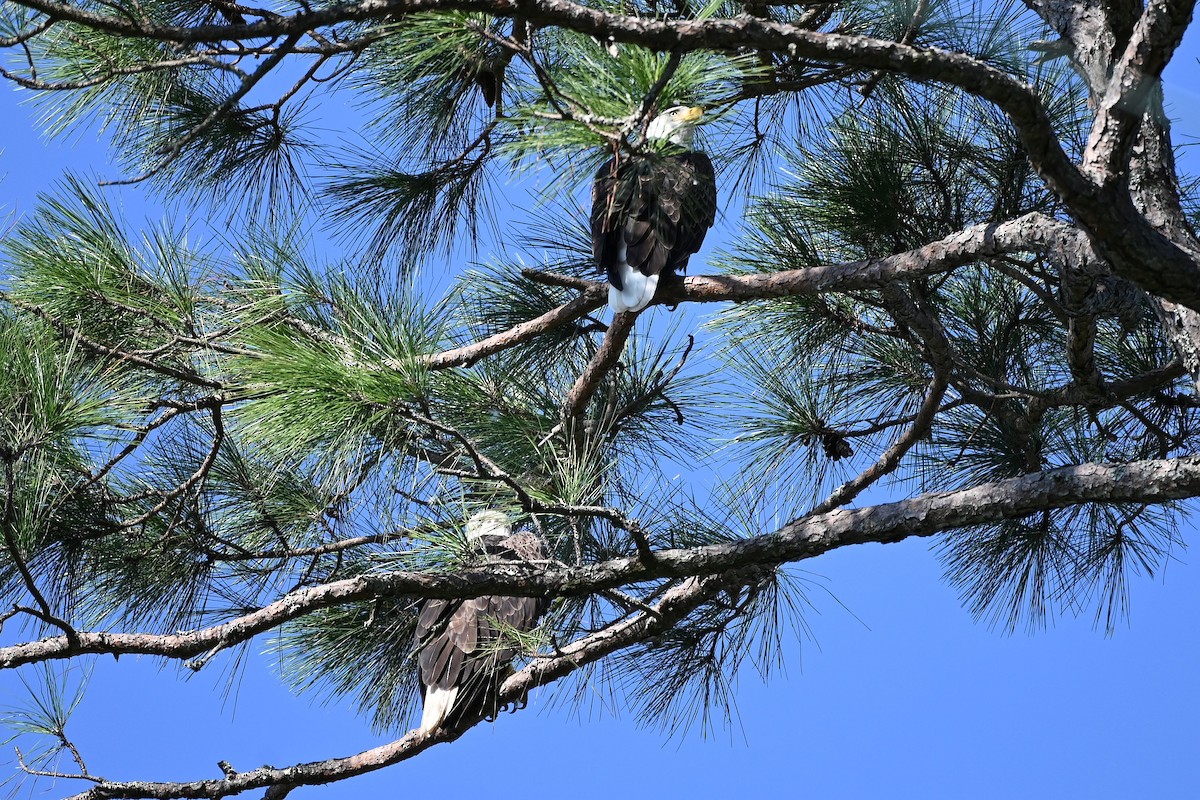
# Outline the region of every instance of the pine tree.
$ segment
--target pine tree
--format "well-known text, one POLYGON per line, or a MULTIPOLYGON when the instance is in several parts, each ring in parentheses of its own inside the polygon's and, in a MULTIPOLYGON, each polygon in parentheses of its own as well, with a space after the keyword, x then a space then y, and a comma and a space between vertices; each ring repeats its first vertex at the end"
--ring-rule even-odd
POLYGON ((1177 544, 1185 500, 1200 495, 1200 255, 1193 181, 1178 172, 1158 81, 1190 21, 1191 4, 996 3, 843 0, 794 4, 431 0, 245 6, 223 0, 10 0, 0 6, 1 74, 36 101, 50 136, 104 129, 123 182, 140 184, 179 219, 208 217, 225 235, 197 245, 180 221, 145 230, 124 220, 96 178, 70 175, 47 189, 0 241, 0 581, 10 639, 0 650, 0 666, 47 665, 43 703, 9 722, 49 743, 25 760, 27 774, 74 775, 86 798, 224 796, 267 787, 267 798, 397 763, 462 730, 406 731, 420 714, 413 635, 420 600, 497 594, 548 597, 551 608, 536 630, 505 632, 518 656, 501 698, 516 707, 531 688, 565 681, 564 698, 601 686, 645 719, 674 730, 725 718, 739 668, 768 672, 803 621, 808 599, 790 566, 846 545, 929 536, 972 615, 1004 629, 1043 625, 1051 614, 1088 614, 1110 630, 1125 614, 1131 578, 1156 572, 1177 544), (93 779, 64 730, 74 704, 57 668, 99 654, 144 654, 197 671, 248 649, 272 648, 295 690, 349 699, 395 742, 357 756, 178 783, 93 779), (586 187, 607 158, 644 151, 647 122, 673 104, 705 106, 702 145, 718 165, 722 213, 689 278, 663 282, 652 312, 608 318, 588 239, 586 187), (546 543, 546 563, 483 565, 464 537, 464 521, 480 509, 501 509, 546 543))

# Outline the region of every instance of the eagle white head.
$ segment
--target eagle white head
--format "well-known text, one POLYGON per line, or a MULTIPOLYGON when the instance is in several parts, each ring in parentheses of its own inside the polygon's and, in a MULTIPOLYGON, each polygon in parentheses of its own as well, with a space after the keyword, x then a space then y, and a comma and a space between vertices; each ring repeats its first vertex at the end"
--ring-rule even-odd
POLYGON ((466 526, 466 536, 468 541, 474 541, 487 537, 496 537, 503 538, 512 534, 512 522, 506 513, 497 510, 489 509, 477 513, 468 519, 466 526))
POLYGON ((690 145, 695 125, 701 118, 703 111, 702 107, 674 106, 657 115, 650 123, 646 130, 646 139, 657 140, 664 139, 681 146, 686 146, 690 145))

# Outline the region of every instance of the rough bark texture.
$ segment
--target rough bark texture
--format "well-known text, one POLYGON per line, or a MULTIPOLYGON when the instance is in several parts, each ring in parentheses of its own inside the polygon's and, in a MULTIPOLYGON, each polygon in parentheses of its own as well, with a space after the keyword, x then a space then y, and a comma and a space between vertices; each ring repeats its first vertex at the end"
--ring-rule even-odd
POLYGON ((489 594, 523 596, 561 596, 587 594, 653 578, 681 578, 720 574, 749 567, 771 566, 815 557, 839 547, 870 542, 885 543, 1024 516, 1083 503, 1160 503, 1200 495, 1200 456, 1116 464, 1087 464, 1046 471, 957 491, 925 494, 906 500, 858 509, 841 509, 793 520, 776 530, 735 542, 692 548, 656 550, 652 562, 635 556, 569 568, 538 568, 523 564, 449 573, 393 572, 358 577, 293 592, 266 607, 226 623, 190 633, 170 635, 75 632, 0 649, 0 669, 83 654, 139 654, 181 659, 228 647, 313 610, 345 602, 387 596, 446 598, 470 598, 489 594))
MULTIPOLYGON (((1031 0, 1028 4, 1071 45, 1071 58, 1091 91, 1093 103, 1101 109, 1089 141, 1086 166, 1101 182, 1125 182, 1139 214, 1155 229, 1194 253, 1198 242, 1181 209, 1169 128, 1156 80, 1161 72, 1191 19, 1193 2, 1152 2, 1143 15, 1140 4, 1131 2, 1080 3, 1067 0, 1031 0)), ((1165 330, 1200 391, 1200 318, 1194 306, 1159 299, 1156 310, 1165 330)))

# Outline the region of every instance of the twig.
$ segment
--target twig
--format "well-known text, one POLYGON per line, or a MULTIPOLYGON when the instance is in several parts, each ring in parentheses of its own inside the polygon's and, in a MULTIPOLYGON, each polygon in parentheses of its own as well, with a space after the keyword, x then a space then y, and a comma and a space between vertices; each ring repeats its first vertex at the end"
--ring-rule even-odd
MULTIPOLYGON (((924 20, 929 8, 929 0, 918 0, 913 16, 904 33, 898 41, 901 45, 911 45, 914 38, 924 20)), ((875 70, 858 89, 864 100, 868 99, 885 74, 884 70, 875 70)))
POLYGON ((905 453, 927 434, 947 388, 948 383, 945 375, 938 372, 930 383, 923 403, 911 425, 880 457, 877 461, 853 479, 841 485, 824 501, 808 512, 813 515, 826 513, 851 501, 866 488, 896 469, 905 453))
POLYGON ((682 54, 677 50, 673 50, 668 54, 668 59, 661 73, 644 97, 638 116, 640 122, 636 140, 640 145, 645 139, 649 125, 653 118, 658 98, 676 72, 681 62, 682 54))
POLYGON ((607 294, 607 285, 597 283, 573 300, 533 319, 472 344, 423 357, 424 363, 431 371, 459 366, 468 366, 485 357, 530 340, 543 333, 574 321, 603 305, 607 294))
MULTIPOLYGON (((847 438, 861 438, 885 431, 891 428, 912 423, 917 418, 918 412, 894 419, 878 421, 860 428, 841 430, 840 434, 847 438)), ((944 403, 936 410, 938 414, 958 407, 967 402, 962 398, 956 398, 944 403)))
POLYGON ((694 336, 689 333, 687 345, 673 369, 665 376, 660 375, 647 390, 624 405, 620 410, 606 411, 605 418, 610 420, 615 425, 652 401, 656 397, 660 397, 675 413, 677 424, 683 425, 685 420, 682 412, 676 404, 665 396, 664 392, 682 369, 694 345, 694 336))
POLYGON ((521 272, 522 276, 539 283, 587 291, 607 286, 604 282, 531 268, 523 268, 521 272))
POLYGON ((156 373, 175 378, 183 382, 212 389, 224 389, 223 384, 219 381, 204 377, 194 372, 178 369, 162 363, 140 357, 130 352, 92 340, 76 329, 50 314, 39 306, 21 301, 0 290, 0 299, 16 307, 31 313, 48 323, 66 337, 92 353, 114 358, 118 361, 132 364, 156 373))
POLYGON ((214 440, 209 452, 194 473, 182 484, 163 496, 162 500, 152 508, 139 516, 117 523, 117 527, 126 528, 135 527, 144 523, 162 511, 172 500, 177 498, 189 491, 206 477, 215 460, 224 438, 224 428, 221 416, 221 405, 212 406, 211 412, 214 428, 214 440))
POLYGON ((65 493, 59 501, 59 506, 69 498, 87 490, 98 482, 124 459, 130 455, 143 444, 148 435, 182 413, 217 406, 227 401, 221 393, 190 403, 176 403, 172 401, 162 401, 171 404, 168 410, 144 425, 138 427, 133 439, 97 471, 87 476, 65 493))
POLYGON ((18 765, 21 771, 31 776, 59 779, 86 780, 98 784, 103 784, 108 782, 101 778, 87 774, 86 772, 78 774, 65 773, 49 770, 39 770, 31 767, 25 763, 23 754, 18 747, 14 747, 17 758, 18 765))
POLYGON ((233 109, 242 98, 292 51, 292 47, 302 38, 303 33, 291 33, 286 39, 283 45, 263 61, 255 72, 245 78, 240 87, 200 122, 194 126, 190 130, 161 152, 163 157, 159 163, 146 172, 132 178, 107 181, 101 181, 100 185, 129 185, 145 181, 163 170, 179 157, 185 147, 201 135, 223 116, 233 109))
POLYGON ((40 610, 16 606, 12 610, 28 613, 62 630, 72 644, 78 644, 78 635, 73 627, 54 613, 50 605, 38 587, 15 538, 16 523, 15 500, 16 488, 14 470, 15 455, 8 453, 0 453, 3 459, 6 488, 3 515, 0 520, 6 546, 13 564, 17 567, 27 590, 38 606, 40 610))

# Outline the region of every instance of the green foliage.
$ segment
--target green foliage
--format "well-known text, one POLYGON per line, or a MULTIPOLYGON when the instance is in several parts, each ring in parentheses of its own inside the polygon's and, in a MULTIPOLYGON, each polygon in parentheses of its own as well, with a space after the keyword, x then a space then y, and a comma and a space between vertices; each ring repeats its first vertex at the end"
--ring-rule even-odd
MULTIPOLYGON (((737 90, 753 69, 750 61, 711 53, 688 53, 678 59, 678 66, 668 73, 671 56, 640 47, 621 45, 611 49, 589 36, 559 31, 548 45, 554 65, 554 86, 563 97, 595 116, 613 118, 623 118, 641 111, 646 96, 669 74, 669 79, 660 87, 657 105, 662 108, 683 104, 690 105, 715 106, 737 90)), ((588 144, 601 143, 594 138, 588 144)))
POLYGON ((378 153, 360 152, 333 168, 342 176, 333 178, 328 186, 331 225, 347 239, 359 242, 367 260, 377 262, 394 253, 403 271, 410 270, 436 252, 446 252, 465 226, 469 240, 474 241, 478 234, 478 217, 486 210, 487 148, 477 153, 467 152, 422 171, 407 171, 403 160, 390 165, 378 153), (375 224, 364 233, 362 222, 364 217, 375 220, 375 224))
POLYGON ((78 438, 101 431, 103 427, 121 419, 104 399, 103 376, 98 370, 83 363, 74 348, 62 346, 44 325, 0 313, 0 349, 6 356, 0 363, 0 402, 6 410, 0 421, 0 446, 10 457, 33 451, 43 454, 53 462, 68 463, 76 462, 79 456, 76 446, 78 438))
POLYGON ((246 282, 244 291, 258 301, 248 315, 264 321, 247 324, 238 334, 245 347, 231 359, 231 367, 241 378, 237 391, 250 401, 238 409, 238 419, 250 440, 292 456, 326 446, 330 462, 355 461, 353 456, 369 438, 395 441, 404 437, 405 424, 394 412, 406 403, 422 402, 430 392, 429 377, 420 357, 442 343, 439 307, 424 308, 413 294, 403 293, 385 298, 370 288, 355 285, 336 275, 321 277, 304 270, 288 282, 269 275, 246 282), (280 323, 262 314, 270 308, 285 308, 290 322, 280 323))
POLYGON ((487 114, 480 85, 482 71, 499 69, 505 54, 494 38, 508 33, 512 23, 480 14, 456 12, 410 14, 399 21, 372 28, 371 33, 380 37, 363 51, 359 68, 347 76, 345 83, 367 96, 371 115, 368 126, 372 139, 401 153, 421 153, 427 160, 438 161, 456 155, 474 136, 487 114))
MULTIPOLYGON (((610 322, 597 310, 456 368, 436 368, 437 355, 493 337, 570 304, 596 275, 584 197, 596 166, 616 153, 651 150, 643 131, 656 110, 679 103, 706 107, 700 141, 721 171, 722 227, 741 230, 691 262, 696 271, 770 275, 904 253, 979 223, 1001 223, 1031 212, 1063 217, 1062 204, 1034 173, 1016 131, 996 108, 955 89, 817 63, 784 51, 661 52, 470 12, 434 12, 339 24, 323 44, 312 34, 268 79, 265 67, 298 37, 228 52, 209 42, 162 44, 57 21, 5 67, 36 88, 48 134, 105 130, 124 169, 146 179, 192 223, 220 212, 227 231, 202 243, 172 220, 137 236, 91 179, 67 177, 0 240, 0 591, 6 601, 27 601, 31 581, 68 626, 185 631, 254 611, 289 593, 339 579, 398 570, 440 573, 479 563, 462 522, 478 509, 499 508, 544 539, 551 567, 586 565, 657 549, 732 543, 809 513, 833 490, 898 447, 903 465, 874 490, 950 491, 1059 466, 1171 456, 1198 446, 1197 410, 1147 297, 1105 275, 1081 275, 1046 254, 993 257, 887 287, 724 305, 711 315, 647 313, 578 414, 563 402, 598 352, 610 322), (910 435, 919 409, 942 377, 949 381, 928 434, 910 435), (334 146, 313 130, 343 123, 348 105, 363 128, 334 146), (1089 383, 1064 354, 1067 341, 1089 353, 1101 380, 1089 383), (482 262, 448 273, 460 254, 483 243, 482 262), (324 232, 350 248, 350 257, 325 256, 324 232), (1088 307, 1068 302, 1066 284, 1085 285, 1088 307)), ((1079 612, 1110 631, 1127 610, 1129 580, 1159 570, 1175 546, 1181 509, 1095 504, 949 533, 937 544, 948 578, 974 616, 1006 631, 1079 612)), ((719 589, 675 627, 575 676, 580 705, 597 689, 623 694, 645 720, 671 731, 733 719, 733 685, 745 665, 767 677, 792 639, 806 636, 807 584, 779 569, 764 569, 741 588, 719 589)), ((1069 155, 1082 153, 1091 115, 1079 79, 1066 67, 1040 63, 1025 43, 1046 33, 1018 3, 929 2, 896 0, 757 7, 735 2, 603 3, 593 7, 668 19, 755 16, 966 52, 1033 85, 1069 155)), ((352 702, 381 731, 403 727, 418 707, 413 648, 416 597, 381 597, 325 607, 286 623, 269 645, 281 675, 295 690, 352 702)), ((525 653, 544 652, 642 613, 679 582, 662 579, 556 601, 538 631, 506 631, 525 653)), ((165 24, 224 24, 245 11, 189 0, 153 0, 119 12, 165 24)), ((8 715, 17 730, 51 736, 53 757, 75 699, 53 681, 35 710, 8 715)), ((0 8, 0 36, 15 36, 38 19, 8 4, 0 8)), ((1185 206, 1195 213, 1195 183, 1184 180, 1185 206)), ((30 614, 39 633, 56 623, 30 614)), ((79 6, 115 14, 112 3, 79 6)))
POLYGON ((668 55, 633 46, 622 46, 614 53, 593 38, 568 32, 556 31, 546 46, 554 82, 543 81, 542 95, 513 110, 510 121, 521 133, 507 141, 502 149, 518 167, 529 169, 549 164, 555 171, 546 193, 565 189, 568 184, 584 180, 611 154, 616 135, 640 140, 645 100, 652 88, 658 88, 657 102, 650 112, 681 103, 715 108, 738 91, 743 82, 752 78, 757 69, 751 59, 706 53, 687 53, 674 64, 668 55))
POLYGON ((170 85, 146 112, 144 118, 121 139, 127 169, 153 176, 162 189, 181 199, 222 198, 224 204, 252 215, 258 213, 276 214, 286 212, 304 183, 302 157, 309 144, 300 132, 302 111, 301 107, 281 112, 276 108, 238 104, 226 109, 227 82, 215 80, 191 85, 185 82, 170 85))
MULTIPOLYGON (((27 78, 36 78, 52 86, 59 84, 70 86, 72 91, 48 91, 38 96, 45 109, 43 117, 47 132, 55 136, 77 132, 86 126, 123 132, 130 131, 156 107, 157 100, 173 87, 183 71, 178 68, 144 69, 147 65, 165 62, 173 56, 168 45, 150 40, 110 34, 72 23, 62 23, 30 41, 30 60, 38 65, 36 75, 29 67, 23 55, 13 66, 18 69, 25 66, 27 78)), ((11 36, 28 24, 28 18, 10 5, 5 5, 5 32, 11 36)))
POLYGON ((808 634, 801 621, 810 604, 803 583, 785 572, 777 571, 762 578, 758 584, 742 592, 722 592, 717 598, 667 633, 622 654, 620 661, 624 687, 643 720, 673 735, 699 727, 702 733, 711 734, 719 724, 728 728, 736 715, 735 687, 741 665, 747 660, 764 681, 783 664, 784 650, 780 643, 808 634))
MULTIPOLYGON (((0 725, 12 733, 2 744, 8 745, 17 742, 25 764, 31 769, 52 770, 64 758, 78 758, 78 753, 72 749, 66 734, 66 725, 83 700, 91 673, 91 665, 59 671, 49 665, 43 665, 17 673, 26 694, 21 705, 8 705, 0 709, 0 725)), ((9 793, 14 795, 21 789, 20 784, 30 776, 15 771, 0 784, 14 784, 9 793)))
MULTIPOLYGON (((253 213, 262 210, 273 213, 290 201, 301 178, 301 154, 308 144, 299 132, 301 111, 260 104, 227 103, 227 95, 252 78, 235 67, 201 52, 183 52, 167 43, 107 33, 73 23, 61 23, 32 40, 15 73, 43 90, 38 96, 47 133, 64 137, 90 128, 110 132, 124 168, 152 177, 163 191, 184 199, 214 201, 253 213)), ((196 22, 198 16, 212 16, 213 7, 202 3, 151 3, 138 4, 136 14, 160 12, 163 21, 196 22)))
POLYGON ((14 556, 43 563, 52 577, 50 594, 67 600, 71 571, 53 569, 63 548, 84 534, 105 532, 110 526, 106 510, 93 491, 78 489, 79 475, 90 461, 86 445, 99 446, 115 437, 114 426, 123 422, 125 408, 106 397, 107 379, 98 369, 85 363, 69 345, 64 347, 44 325, 0 313, 0 381, 0 452, 0 531, 7 546, 0 558, 0 584, 5 597, 15 601, 25 591, 14 556))
POLYGON ((1172 548, 1180 544, 1173 509, 1151 510, 1145 507, 1096 504, 1080 509, 1067 510, 965 531, 943 541, 941 548, 948 579, 958 588, 973 616, 1010 633, 1023 624, 1029 631, 1044 627, 1059 613, 1086 613, 1091 606, 1095 624, 1111 635, 1129 610, 1128 580, 1137 575, 1152 577, 1165 563, 1172 548))
POLYGON ((188 284, 197 277, 199 266, 182 241, 166 230, 145 239, 140 248, 130 241, 122 223, 98 192, 74 175, 66 180, 59 195, 43 195, 37 213, 20 224, 0 246, 18 271, 12 290, 15 301, 38 308, 86 338, 123 347, 151 349, 166 345, 195 310, 188 284))
POLYGON ((411 602, 381 599, 369 602, 349 604, 324 609, 284 628, 274 649, 279 671, 297 692, 313 691, 329 699, 348 697, 355 699, 358 712, 369 718, 377 731, 392 730, 404 724, 419 706, 420 688, 415 665, 415 655, 411 650, 416 621, 411 602))

